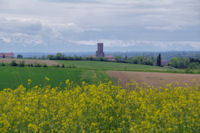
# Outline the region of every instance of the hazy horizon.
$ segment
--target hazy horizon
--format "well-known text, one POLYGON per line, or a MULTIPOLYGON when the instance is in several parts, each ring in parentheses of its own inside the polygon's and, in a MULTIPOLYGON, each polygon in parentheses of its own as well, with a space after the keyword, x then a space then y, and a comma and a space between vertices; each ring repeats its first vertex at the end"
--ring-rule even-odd
POLYGON ((136 51, 140 52, 145 51, 149 52, 182 51, 200 51, 200 0, 118 0, 0 0, 0 52, 81 52, 96 51, 96 42, 104 42, 104 51, 117 52, 127 52, 136 51))

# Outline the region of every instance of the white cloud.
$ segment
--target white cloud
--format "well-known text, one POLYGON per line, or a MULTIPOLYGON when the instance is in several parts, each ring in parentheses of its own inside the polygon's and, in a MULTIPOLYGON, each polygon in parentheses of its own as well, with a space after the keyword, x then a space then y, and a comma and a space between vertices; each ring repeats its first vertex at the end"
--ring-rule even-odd
POLYGON ((177 25, 173 25, 171 26, 149 26, 145 27, 146 29, 153 30, 158 30, 171 31, 181 30, 183 28, 181 26, 177 25))
POLYGON ((96 46, 97 42, 103 42, 105 47, 128 47, 140 45, 145 45, 147 44, 153 47, 153 46, 164 49, 166 48, 166 50, 169 46, 171 47, 175 46, 179 46, 179 47, 187 45, 194 48, 194 49, 199 50, 200 50, 200 41, 158 41, 142 40, 131 40, 127 41, 121 40, 109 40, 101 39, 97 41, 96 40, 92 40, 86 41, 88 40, 76 41, 70 41, 70 42, 80 45, 89 45, 93 46, 92 45, 96 46))
MULTIPOLYGON (((200 0, 75 0, 50 0, 0 0, 0 31, 2 35, 0 38, 6 43, 12 43, 19 42, 26 45, 29 39, 32 45, 33 43, 46 45, 50 42, 57 44, 67 44, 70 40, 74 40, 78 44, 86 43, 91 45, 95 42, 89 40, 100 40, 99 38, 107 42, 107 46, 111 47, 117 44, 124 47, 138 43, 134 37, 139 34, 141 34, 141 38, 149 40, 159 40, 162 42, 156 44, 169 46, 165 43, 160 43, 168 40, 169 45, 173 39, 168 38, 172 32, 175 32, 188 35, 188 30, 193 35, 197 36, 199 32, 195 32, 190 28, 198 29, 200 25, 200 0), (165 34, 167 37, 157 37, 156 34, 165 34), (144 36, 144 34, 149 34, 148 36, 144 36), (19 39, 12 39, 17 38, 19 39)), ((188 41, 198 40, 199 39, 193 36, 188 36, 188 41)), ((183 37, 175 40, 175 42, 182 41, 187 41, 187 40, 183 37)), ((184 44, 194 47, 194 45, 188 44, 184 44)), ((141 45, 145 43, 142 41, 141 45)))

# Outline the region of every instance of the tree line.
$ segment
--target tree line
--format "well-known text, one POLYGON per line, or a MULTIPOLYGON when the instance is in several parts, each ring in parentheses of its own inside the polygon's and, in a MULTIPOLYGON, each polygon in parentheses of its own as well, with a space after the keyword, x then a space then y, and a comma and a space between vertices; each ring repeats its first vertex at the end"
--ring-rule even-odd
POLYGON ((170 66, 177 68, 188 69, 200 69, 200 59, 196 57, 197 58, 187 58, 175 57, 171 59, 169 65, 170 66))
MULTIPOLYGON (((159 53, 157 57, 153 56, 140 56, 130 57, 124 56, 126 57, 119 56, 115 56, 113 61, 112 62, 126 63, 135 64, 139 64, 157 66, 163 66, 162 60, 163 62, 162 55, 159 53)), ((178 57, 174 57, 168 61, 167 65, 175 68, 188 69, 200 69, 200 58, 196 57, 195 58, 191 57, 190 58, 178 57)), ((98 61, 111 62, 111 60, 109 60, 103 57, 98 57, 90 56, 86 57, 78 56, 71 57, 73 56, 65 56, 65 55, 61 53, 57 53, 56 55, 49 55, 45 57, 39 58, 41 59, 58 60, 63 60, 80 61, 98 61)), ((18 55, 17 58, 23 58, 23 56, 22 55, 18 55)))
POLYGON ((116 56, 114 57, 114 61, 112 59, 112 61, 106 58, 102 57, 92 57, 94 56, 84 57, 79 56, 77 57, 78 56, 73 57, 69 56, 65 56, 65 55, 61 53, 57 53, 56 55, 49 55, 48 54, 47 59, 52 60, 74 60, 79 61, 83 60, 84 62, 84 60, 89 61, 98 61, 113 62, 125 63, 136 64, 153 65, 155 65, 162 66, 161 62, 162 58, 161 60, 161 54, 159 54, 157 58, 152 56, 143 56, 129 57, 125 56, 125 57, 120 56, 116 56))

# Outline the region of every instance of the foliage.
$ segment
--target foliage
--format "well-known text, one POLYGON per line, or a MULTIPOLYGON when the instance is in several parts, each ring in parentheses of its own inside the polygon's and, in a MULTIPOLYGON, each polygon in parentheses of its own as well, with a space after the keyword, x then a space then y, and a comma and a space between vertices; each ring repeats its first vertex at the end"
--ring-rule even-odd
POLYGON ((157 66, 161 66, 163 64, 161 62, 162 60, 160 52, 157 58, 157 66))
POLYGON ((18 65, 14 59, 10 64, 12 66, 17 66, 18 65))
POLYGON ((24 67, 25 65, 24 61, 20 61, 19 65, 20 67, 24 67))
POLYGON ((124 59, 120 56, 115 56, 115 60, 118 62, 124 62, 124 59))
MULTIPOLYGON (((110 82, 105 84, 93 85, 88 85, 83 82, 81 86, 77 86, 68 80, 65 81, 64 89, 59 87, 52 88, 48 83, 50 79, 46 76, 46 85, 42 87, 40 86, 36 86, 32 88, 26 88, 21 85, 16 90, 6 89, 0 92, 0 132, 160 132, 164 133, 185 132, 200 132, 200 92, 199 87, 172 87, 172 85, 167 85, 167 87, 158 89, 146 86, 144 87, 139 87, 135 82, 128 85, 129 90, 122 89, 120 86, 115 86, 110 82)), ((32 81, 29 79, 27 84, 31 85, 32 81)))
POLYGON ((47 64, 43 64, 43 67, 48 67, 48 65, 47 64))
POLYGON ((171 59, 169 65, 176 68, 188 68, 188 67, 190 63, 190 62, 189 58, 185 58, 175 57, 171 59))
POLYGON ((190 57, 190 59, 189 57, 190 63, 200 63, 200 58, 199 57, 193 58, 190 57))
POLYGON ((44 68, 44 66, 42 67, 12 67, 8 66, 4 67, 0 66, 0 91, 4 88, 15 88, 19 85, 22 84, 26 85, 27 78, 31 78, 33 81, 31 85, 32 86, 39 85, 43 85, 44 83, 44 77, 47 76, 51 79, 50 85, 54 87, 55 86, 59 86, 57 85, 63 86, 65 79, 69 79, 74 81, 75 84, 79 84, 80 85, 82 81, 86 81, 88 83, 97 84, 101 81, 102 82, 106 82, 112 79, 104 72, 100 70, 98 71, 92 71, 83 69, 75 68, 75 66, 66 65, 65 68, 49 67, 44 68))
POLYGON ((77 67, 75 68, 84 69, 101 70, 114 70, 131 71, 140 71, 157 72, 184 72, 184 71, 177 69, 176 71, 171 69, 162 67, 146 65, 136 64, 123 63, 109 62, 92 61, 56 61, 61 64, 65 64, 65 66, 69 66, 71 65, 77 67))
MULTIPOLYGON (((76 57, 64 56, 64 54, 58 53, 55 55, 49 55, 48 54, 47 59, 54 60, 64 60, 79 61, 97 61, 110 62, 114 62, 112 61, 114 60, 110 61, 107 59, 103 57, 92 57, 94 56, 83 57, 79 56, 81 57, 74 56, 76 57)), ((150 65, 154 65, 154 63, 155 61, 153 57, 141 56, 133 57, 129 58, 126 56, 124 57, 126 58, 124 58, 120 56, 115 56, 115 61, 120 63, 124 63, 139 64, 150 65)))
POLYGON ((42 65, 38 63, 36 63, 35 62, 34 67, 42 67, 42 65))
POLYGON ((63 63, 61 67, 64 68, 65 68, 65 65, 63 63))
POLYGON ((1 65, 2 66, 6 66, 6 64, 2 62, 1 65))
POLYGON ((23 57, 23 55, 19 54, 18 53, 17 58, 22 59, 23 57))
POLYGON ((117 62, 124 63, 137 64, 150 65, 154 65, 155 63, 154 64, 155 60, 154 57, 150 56, 140 56, 130 57, 128 58, 127 56, 123 57, 119 56, 115 56, 116 63, 117 62))
POLYGON ((135 56, 137 57, 128 58, 127 61, 129 63, 137 64, 150 65, 154 65, 155 60, 154 57, 140 56, 135 56))
POLYGON ((192 64, 191 62, 188 66, 188 68, 193 69, 200 69, 200 63, 194 62, 192 64))
POLYGON ((91 61, 108 61, 103 57, 95 57, 91 56, 85 57, 78 56, 80 57, 76 56, 74 57, 69 56, 65 56, 65 55, 61 53, 57 53, 56 55, 49 55, 48 54, 47 59, 52 60, 66 60, 81 61, 88 61, 86 60, 91 61))

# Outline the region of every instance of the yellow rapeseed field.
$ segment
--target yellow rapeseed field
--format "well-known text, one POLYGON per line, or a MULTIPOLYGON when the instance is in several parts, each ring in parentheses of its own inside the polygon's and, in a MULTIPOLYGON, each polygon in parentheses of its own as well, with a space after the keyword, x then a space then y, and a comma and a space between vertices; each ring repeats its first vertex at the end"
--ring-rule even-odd
MULTIPOLYGON (((149 133, 153 132, 164 133, 191 133, 193 132, 200 133, 200 88, 199 84, 194 87, 174 87, 171 85, 167 85, 167 87, 159 88, 154 88, 149 86, 139 87, 136 83, 132 83, 127 86, 128 89, 123 89, 122 87, 113 85, 112 82, 106 83, 100 83, 98 86, 94 85, 88 85, 83 82, 81 86, 78 86, 67 80, 65 88, 56 87, 54 88, 48 85, 50 79, 46 77, 47 84, 43 87, 39 86, 35 86, 34 88, 26 88, 21 85, 15 89, 5 89, 0 92, 0 133, 9 132, 44 132, 42 133, 51 132, 59 132, 63 133, 68 132, 81 133, 96 132, 94 133, 103 132, 126 132, 141 133, 145 132, 149 133)), ((28 85, 30 85, 32 81, 28 79, 28 85)))

